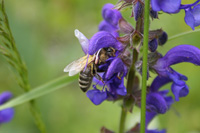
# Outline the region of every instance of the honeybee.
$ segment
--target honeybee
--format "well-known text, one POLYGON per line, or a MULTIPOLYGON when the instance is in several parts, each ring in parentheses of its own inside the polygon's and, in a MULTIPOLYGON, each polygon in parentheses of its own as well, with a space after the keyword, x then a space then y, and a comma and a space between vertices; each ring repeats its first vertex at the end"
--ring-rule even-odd
POLYGON ((88 55, 88 54, 79 59, 74 61, 65 67, 64 72, 69 72, 69 76, 72 76, 79 73, 80 71, 79 78, 79 86, 83 92, 85 92, 90 88, 93 78, 94 77, 95 77, 99 80, 100 80, 104 83, 101 77, 97 72, 104 72, 99 70, 98 66, 104 64, 109 57, 114 57, 115 55, 116 50, 114 48, 110 47, 106 48, 102 48, 99 50, 93 55, 88 55))

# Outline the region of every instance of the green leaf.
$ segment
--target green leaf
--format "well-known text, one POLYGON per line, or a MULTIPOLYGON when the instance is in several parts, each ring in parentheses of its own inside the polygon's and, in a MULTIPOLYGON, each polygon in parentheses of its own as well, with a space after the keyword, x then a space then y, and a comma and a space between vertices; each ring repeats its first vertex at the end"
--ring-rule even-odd
POLYGON ((58 90, 58 89, 70 84, 71 83, 77 79, 78 79, 78 76, 68 77, 70 76, 64 76, 62 77, 61 77, 55 80, 51 81, 48 83, 31 90, 32 91, 30 91, 15 98, 4 104, 0 106, 0 110, 6 109, 7 108, 16 106, 24 103, 37 98, 41 96, 45 95, 51 92, 58 90))

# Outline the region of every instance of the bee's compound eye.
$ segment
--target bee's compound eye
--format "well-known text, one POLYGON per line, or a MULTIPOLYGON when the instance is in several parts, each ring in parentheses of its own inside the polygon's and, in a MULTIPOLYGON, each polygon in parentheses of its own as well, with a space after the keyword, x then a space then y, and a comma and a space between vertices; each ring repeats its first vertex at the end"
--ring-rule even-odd
POLYGON ((109 53, 113 52, 113 49, 109 47, 107 50, 108 54, 109 53))

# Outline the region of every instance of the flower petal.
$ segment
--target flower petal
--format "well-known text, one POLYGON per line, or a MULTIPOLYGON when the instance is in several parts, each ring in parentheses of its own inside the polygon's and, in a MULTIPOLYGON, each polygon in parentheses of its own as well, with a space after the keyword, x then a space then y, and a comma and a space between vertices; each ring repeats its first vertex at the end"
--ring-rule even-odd
POLYGON ((166 102, 163 96, 158 93, 149 93, 147 96, 147 101, 146 99, 147 104, 147 108, 149 106, 152 111, 156 111, 158 113, 164 114, 168 109, 167 103, 166 102))
POLYGON ((118 24, 119 19, 121 19, 122 18, 121 13, 117 10, 112 8, 114 8, 114 5, 109 3, 107 4, 105 4, 102 10, 102 15, 105 21, 106 21, 112 25, 115 26, 119 25, 118 24))
MULTIPOLYGON (((121 84, 116 88, 116 92, 118 95, 125 96, 127 94, 127 90, 125 86, 124 85, 124 79, 121 79, 121 84)), ((120 80, 120 79, 119 78, 119 80, 120 80)))
POLYGON ((166 63, 166 66, 170 66, 178 63, 184 62, 188 62, 192 63, 196 65, 200 65, 200 49, 194 46, 190 45, 181 45, 177 46, 168 51, 166 55, 163 58, 163 59, 166 63))
POLYGON ((118 79, 116 76, 112 78, 107 85, 109 89, 109 93, 110 92, 115 95, 118 95, 125 96, 127 93, 126 87, 124 85, 124 79, 118 79))
POLYGON ((97 90, 99 89, 96 89, 92 90, 87 91, 87 93, 86 94, 89 99, 96 105, 98 105, 102 103, 103 101, 107 99, 107 93, 103 91, 97 90))
POLYGON ((107 71, 106 74, 105 78, 108 79, 109 79, 115 74, 121 72, 125 72, 125 68, 124 64, 120 58, 115 58, 111 63, 109 66, 107 71))
POLYGON ((154 112, 146 111, 146 126, 148 126, 148 125, 157 114, 158 113, 154 112))
POLYGON ((152 9, 155 11, 159 11, 161 10, 168 13, 177 13, 177 11, 178 11, 181 4, 181 0, 151 0, 152 9))
POLYGON ((154 130, 150 129, 152 130, 147 129, 147 128, 149 124, 152 120, 157 114, 156 112, 152 112, 146 111, 146 129, 145 133, 166 133, 166 130, 165 129, 161 130, 160 131, 155 129, 154 130))
POLYGON ((91 56, 92 55, 100 49, 102 48, 111 47, 115 48, 117 50, 122 50, 123 46, 122 45, 111 33, 104 31, 100 31, 93 35, 94 36, 90 39, 88 52, 91 56))
POLYGON ((0 124, 3 123, 8 122, 12 120, 14 116, 14 109, 12 108, 6 108, 8 109, 1 110, 0 113, 0 124))
POLYGON ((4 104, 6 102, 11 98, 13 97, 11 96, 13 96, 11 92, 6 91, 6 92, 1 93, 0 96, 0 105, 4 104))
POLYGON ((151 5, 154 11, 160 11, 161 9, 159 3, 159 1, 157 0, 151 0, 151 5))
POLYGON ((152 92, 156 92, 157 91, 163 86, 168 83, 172 81, 170 78, 166 77, 161 77, 157 76, 152 83, 150 89, 152 92))
POLYGON ((106 31, 110 33, 115 37, 118 37, 119 35, 117 31, 117 27, 115 27, 110 24, 104 20, 105 21, 102 21, 99 25, 99 31, 106 31))
POLYGON ((164 98, 167 104, 168 108, 169 109, 174 102, 173 97, 169 96, 168 96, 164 97, 164 98))
POLYGON ((178 101, 179 101, 179 97, 184 97, 188 95, 189 91, 189 89, 187 85, 180 86, 174 83, 173 83, 171 87, 173 93, 175 97, 175 100, 178 101))
POLYGON ((194 26, 196 27, 200 25, 200 4, 199 4, 193 8, 192 11, 191 11, 195 20, 195 25, 194 26))
POLYGON ((194 31, 195 28, 195 20, 193 15, 191 11, 192 10, 185 10, 185 18, 184 19, 186 24, 190 26, 194 31))
POLYGON ((172 69, 171 70, 170 72, 167 72, 168 77, 175 83, 178 85, 183 86, 181 85, 185 85, 185 82, 183 81, 183 77, 180 76, 179 73, 178 73, 172 69))
POLYGON ((166 133, 166 130, 165 129, 161 130, 155 130, 157 129, 153 130, 146 130, 146 133, 166 133))

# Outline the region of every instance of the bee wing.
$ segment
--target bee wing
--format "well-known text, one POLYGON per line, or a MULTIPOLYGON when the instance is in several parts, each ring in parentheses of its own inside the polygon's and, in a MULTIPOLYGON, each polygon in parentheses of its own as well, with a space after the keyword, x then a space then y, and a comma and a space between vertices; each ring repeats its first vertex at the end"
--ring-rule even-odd
MULTIPOLYGON (((69 72, 69 76, 72 76, 78 73, 82 70, 83 70, 84 66, 85 67, 87 60, 88 55, 85 56, 79 59, 74 61, 65 67, 64 72, 69 72)), ((89 56, 88 61, 89 64, 93 59, 93 56, 89 56)))

